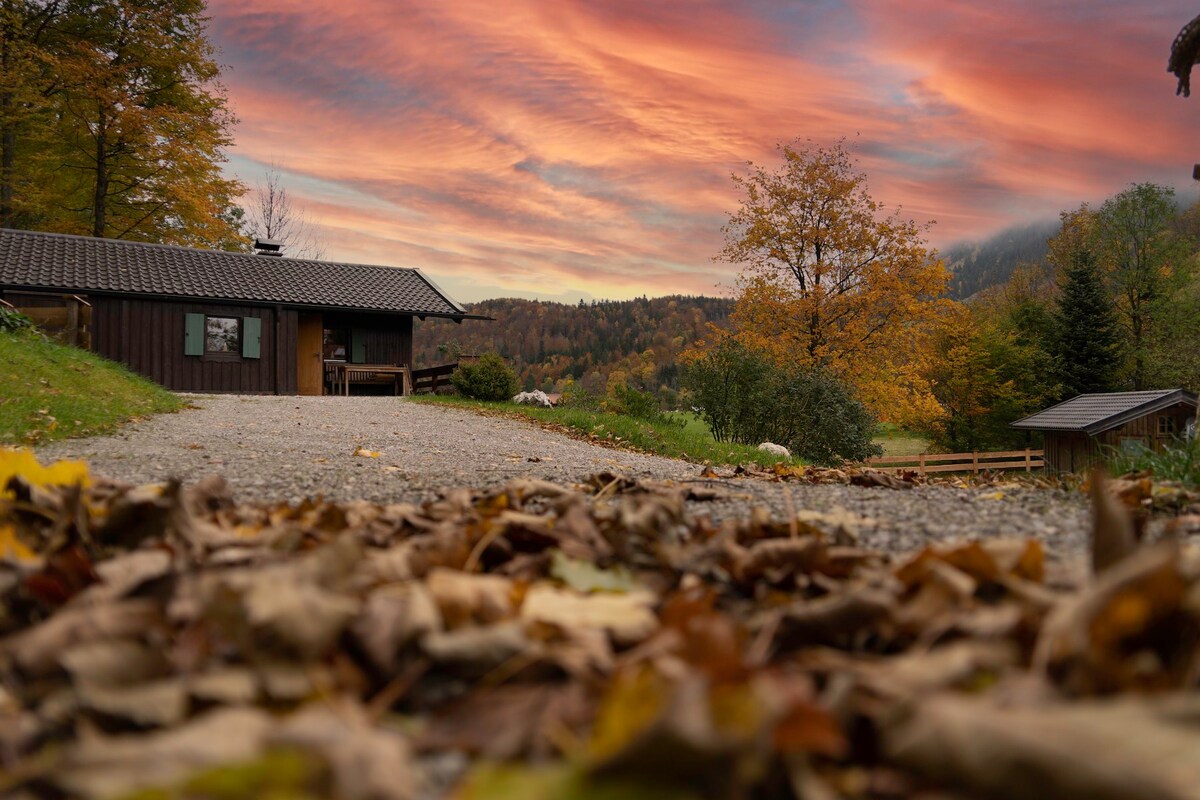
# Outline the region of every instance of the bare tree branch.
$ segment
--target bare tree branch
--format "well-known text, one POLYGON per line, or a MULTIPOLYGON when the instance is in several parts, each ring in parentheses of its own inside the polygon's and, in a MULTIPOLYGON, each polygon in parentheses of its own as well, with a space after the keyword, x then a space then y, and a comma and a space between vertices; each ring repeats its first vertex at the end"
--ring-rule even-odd
POLYGON ((310 219, 302 207, 295 203, 292 195, 283 184, 280 166, 271 164, 244 202, 247 227, 253 237, 282 242, 284 255, 289 257, 320 260, 325 257, 327 249, 319 226, 310 219))

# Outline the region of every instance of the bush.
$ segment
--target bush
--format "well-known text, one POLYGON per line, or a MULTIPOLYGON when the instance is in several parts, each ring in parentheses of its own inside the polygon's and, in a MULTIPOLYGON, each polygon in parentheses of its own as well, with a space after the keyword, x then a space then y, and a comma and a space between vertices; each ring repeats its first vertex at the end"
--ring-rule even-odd
POLYGON ((14 310, 8 308, 0 307, 0 331, 12 333, 17 333, 31 331, 35 329, 35 325, 30 318, 14 310))
POLYGON ((834 465, 846 460, 858 461, 883 452, 871 439, 877 422, 850 389, 826 371, 777 366, 763 354, 728 338, 687 366, 683 374, 684 385, 690 390, 706 423, 718 441, 754 445, 767 441, 786 446, 796 455, 812 463, 834 465))
POLYGON ((662 415, 658 400, 652 394, 640 391, 621 383, 613 383, 609 385, 606 401, 607 410, 638 419, 650 421, 658 420, 662 415))
POLYGON ((519 391, 519 384, 515 373, 497 353, 486 353, 473 364, 462 364, 451 374, 451 382, 460 393, 469 398, 492 401, 508 400, 519 391))

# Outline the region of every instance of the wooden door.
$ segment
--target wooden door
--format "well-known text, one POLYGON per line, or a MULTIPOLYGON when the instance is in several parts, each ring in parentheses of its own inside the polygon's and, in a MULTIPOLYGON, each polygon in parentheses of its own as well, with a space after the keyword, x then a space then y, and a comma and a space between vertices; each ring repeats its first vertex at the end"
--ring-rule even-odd
POLYGON ((321 314, 300 313, 298 319, 297 362, 297 388, 300 395, 318 396, 322 394, 323 382, 323 318, 321 314))

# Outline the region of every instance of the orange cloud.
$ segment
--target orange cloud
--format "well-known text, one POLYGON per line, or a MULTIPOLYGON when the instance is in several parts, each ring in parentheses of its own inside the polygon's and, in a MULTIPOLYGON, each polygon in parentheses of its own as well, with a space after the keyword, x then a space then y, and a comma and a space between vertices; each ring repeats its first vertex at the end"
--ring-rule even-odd
POLYGON ((1103 197, 1132 180, 1171 180, 1190 158, 1190 107, 1172 95, 1163 42, 1192 14, 1179 3, 1148 12, 1133 3, 1078 4, 938 2, 892 3, 881 0, 779 4, 764 0, 651 4, 629 0, 442 0, 438 2, 375 0, 210 0, 211 30, 221 50, 232 102, 240 118, 234 164, 248 183, 268 161, 283 162, 300 198, 328 232, 330 257, 422 267, 451 286, 559 292, 579 290, 602 298, 676 292, 711 293, 737 270, 710 260, 720 247, 720 225, 738 201, 727 176, 748 161, 771 162, 777 142, 799 137, 825 142, 845 136, 859 153, 877 198, 922 220, 938 218, 937 241, 984 234, 1002 225, 1103 197))

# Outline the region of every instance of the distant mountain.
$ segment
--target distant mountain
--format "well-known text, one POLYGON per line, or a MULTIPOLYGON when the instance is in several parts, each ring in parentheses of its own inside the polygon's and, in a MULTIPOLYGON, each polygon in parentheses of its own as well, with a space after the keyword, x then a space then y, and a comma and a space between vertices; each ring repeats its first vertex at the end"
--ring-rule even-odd
POLYGON ((941 255, 951 272, 951 295, 957 299, 964 299, 984 289, 1006 282, 1020 263, 1040 263, 1048 253, 1047 241, 1061 228, 1059 220, 1046 220, 1007 229, 983 241, 960 243, 951 246, 942 251, 941 255))
POLYGON ((468 312, 494 317, 496 322, 467 320, 458 325, 448 321, 431 319, 414 324, 414 360, 419 367, 454 361, 454 350, 475 355, 490 351, 498 352, 515 368, 524 387, 555 391, 569 378, 593 393, 604 393, 609 375, 620 369, 630 385, 652 391, 678 389, 678 370, 675 360, 679 353, 707 334, 709 323, 724 324, 733 308, 732 299, 706 297, 672 296, 655 298, 571 304, 508 298, 465 304, 468 312))

